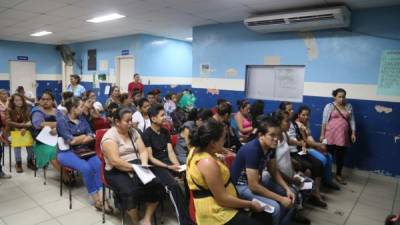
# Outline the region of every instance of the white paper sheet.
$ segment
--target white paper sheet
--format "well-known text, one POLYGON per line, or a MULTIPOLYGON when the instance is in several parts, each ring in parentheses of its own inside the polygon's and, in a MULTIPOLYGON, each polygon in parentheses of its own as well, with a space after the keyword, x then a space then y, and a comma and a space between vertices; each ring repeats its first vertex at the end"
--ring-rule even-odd
POLYGON ((309 182, 304 182, 301 188, 299 189, 304 190, 311 190, 313 186, 313 182, 311 181, 309 182))
POLYGON ((69 145, 65 143, 64 139, 62 137, 58 137, 58 149, 62 151, 65 151, 70 149, 70 146, 69 145))
POLYGON ((110 89, 110 85, 106 85, 105 88, 104 93, 105 95, 109 95, 110 89))
POLYGON ((186 164, 184 165, 180 165, 179 173, 180 172, 186 171, 186 164))
POLYGON ((132 166, 135 172, 138 175, 139 179, 144 183, 142 184, 146 184, 153 180, 155 177, 155 176, 152 172, 148 167, 144 167, 140 165, 132 164, 132 166))
POLYGON ((265 212, 269 213, 273 213, 275 209, 275 207, 270 205, 268 205, 265 203, 259 200, 254 198, 254 199, 251 200, 258 203, 262 206, 260 207, 263 207, 265 212))
POLYGON ((43 128, 36 138, 36 140, 37 140, 45 144, 52 146, 56 146, 58 141, 58 136, 56 135, 52 135, 50 134, 51 128, 47 126, 43 128))

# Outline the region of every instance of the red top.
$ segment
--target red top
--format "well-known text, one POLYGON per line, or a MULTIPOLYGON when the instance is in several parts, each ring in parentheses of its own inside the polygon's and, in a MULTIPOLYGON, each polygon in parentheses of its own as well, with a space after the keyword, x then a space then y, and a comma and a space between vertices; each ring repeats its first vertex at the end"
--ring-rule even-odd
POLYGON ((133 82, 129 83, 128 87, 128 91, 131 97, 132 95, 133 97, 133 93, 134 89, 139 89, 139 90, 142 94, 144 90, 144 85, 140 82, 136 83, 134 80, 133 82))

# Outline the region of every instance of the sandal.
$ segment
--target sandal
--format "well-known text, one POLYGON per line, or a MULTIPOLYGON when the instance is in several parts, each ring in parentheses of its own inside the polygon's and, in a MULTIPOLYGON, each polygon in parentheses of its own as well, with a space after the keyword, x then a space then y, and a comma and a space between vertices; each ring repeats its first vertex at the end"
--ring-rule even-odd
MULTIPOLYGON (((104 211, 106 214, 113 214, 114 212, 114 211, 113 207, 109 204, 108 200, 105 200, 105 204, 104 211)), ((98 201, 96 201, 94 205, 95 208, 99 211, 103 211, 103 207, 102 202, 98 201)))
POLYGON ((343 180, 345 179, 341 178, 343 177, 337 176, 335 178, 338 183, 342 185, 347 185, 347 182, 343 180))

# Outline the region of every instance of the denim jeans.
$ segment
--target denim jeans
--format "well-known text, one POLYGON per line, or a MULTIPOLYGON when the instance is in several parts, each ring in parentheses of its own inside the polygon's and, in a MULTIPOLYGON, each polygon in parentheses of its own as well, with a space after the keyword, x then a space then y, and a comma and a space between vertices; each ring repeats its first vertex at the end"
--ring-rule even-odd
MULTIPOLYGON (((249 200, 256 199, 274 207, 275 209, 272 214, 273 220, 273 225, 289 225, 294 208, 295 207, 289 208, 291 209, 286 208, 276 201, 259 195, 254 194, 249 188, 248 185, 236 185, 236 188, 240 197, 249 200)), ((278 184, 272 179, 268 173, 263 173, 262 180, 262 184, 269 190, 273 192, 282 196, 286 196, 286 191, 278 184)), ((291 190, 295 193, 293 189, 291 190)))
MULTIPOLYGON (((21 152, 21 147, 15 147, 14 150, 15 160, 16 162, 20 162, 22 161, 21 152)), ((29 160, 33 160, 33 152, 32 147, 26 147, 27 154, 27 158, 28 162, 29 160)))
POLYGON ((101 179, 100 177, 101 163, 98 157, 95 155, 87 159, 87 160, 79 158, 73 151, 69 150, 70 151, 62 151, 58 153, 57 157, 59 161, 62 166, 66 166, 78 171, 82 174, 83 180, 89 194, 92 195, 98 192, 102 187, 101 179))
POLYGON ((332 181, 332 169, 333 159, 331 154, 329 153, 326 155, 325 155, 318 151, 313 149, 309 150, 307 153, 316 158, 320 161, 321 161, 324 167, 324 172, 323 181, 327 183, 333 182, 332 181))

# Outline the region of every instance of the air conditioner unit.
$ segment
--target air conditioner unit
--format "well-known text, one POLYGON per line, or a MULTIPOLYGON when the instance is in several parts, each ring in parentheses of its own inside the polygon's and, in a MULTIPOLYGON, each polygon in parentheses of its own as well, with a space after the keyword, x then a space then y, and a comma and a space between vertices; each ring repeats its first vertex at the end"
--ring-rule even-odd
POLYGON ((347 27, 350 25, 351 13, 349 9, 345 6, 339 6, 337 7, 323 8, 307 10, 271 14, 248 18, 244 20, 244 24, 250 29, 257 32, 266 33, 278 32, 295 31, 307 31, 347 27))

